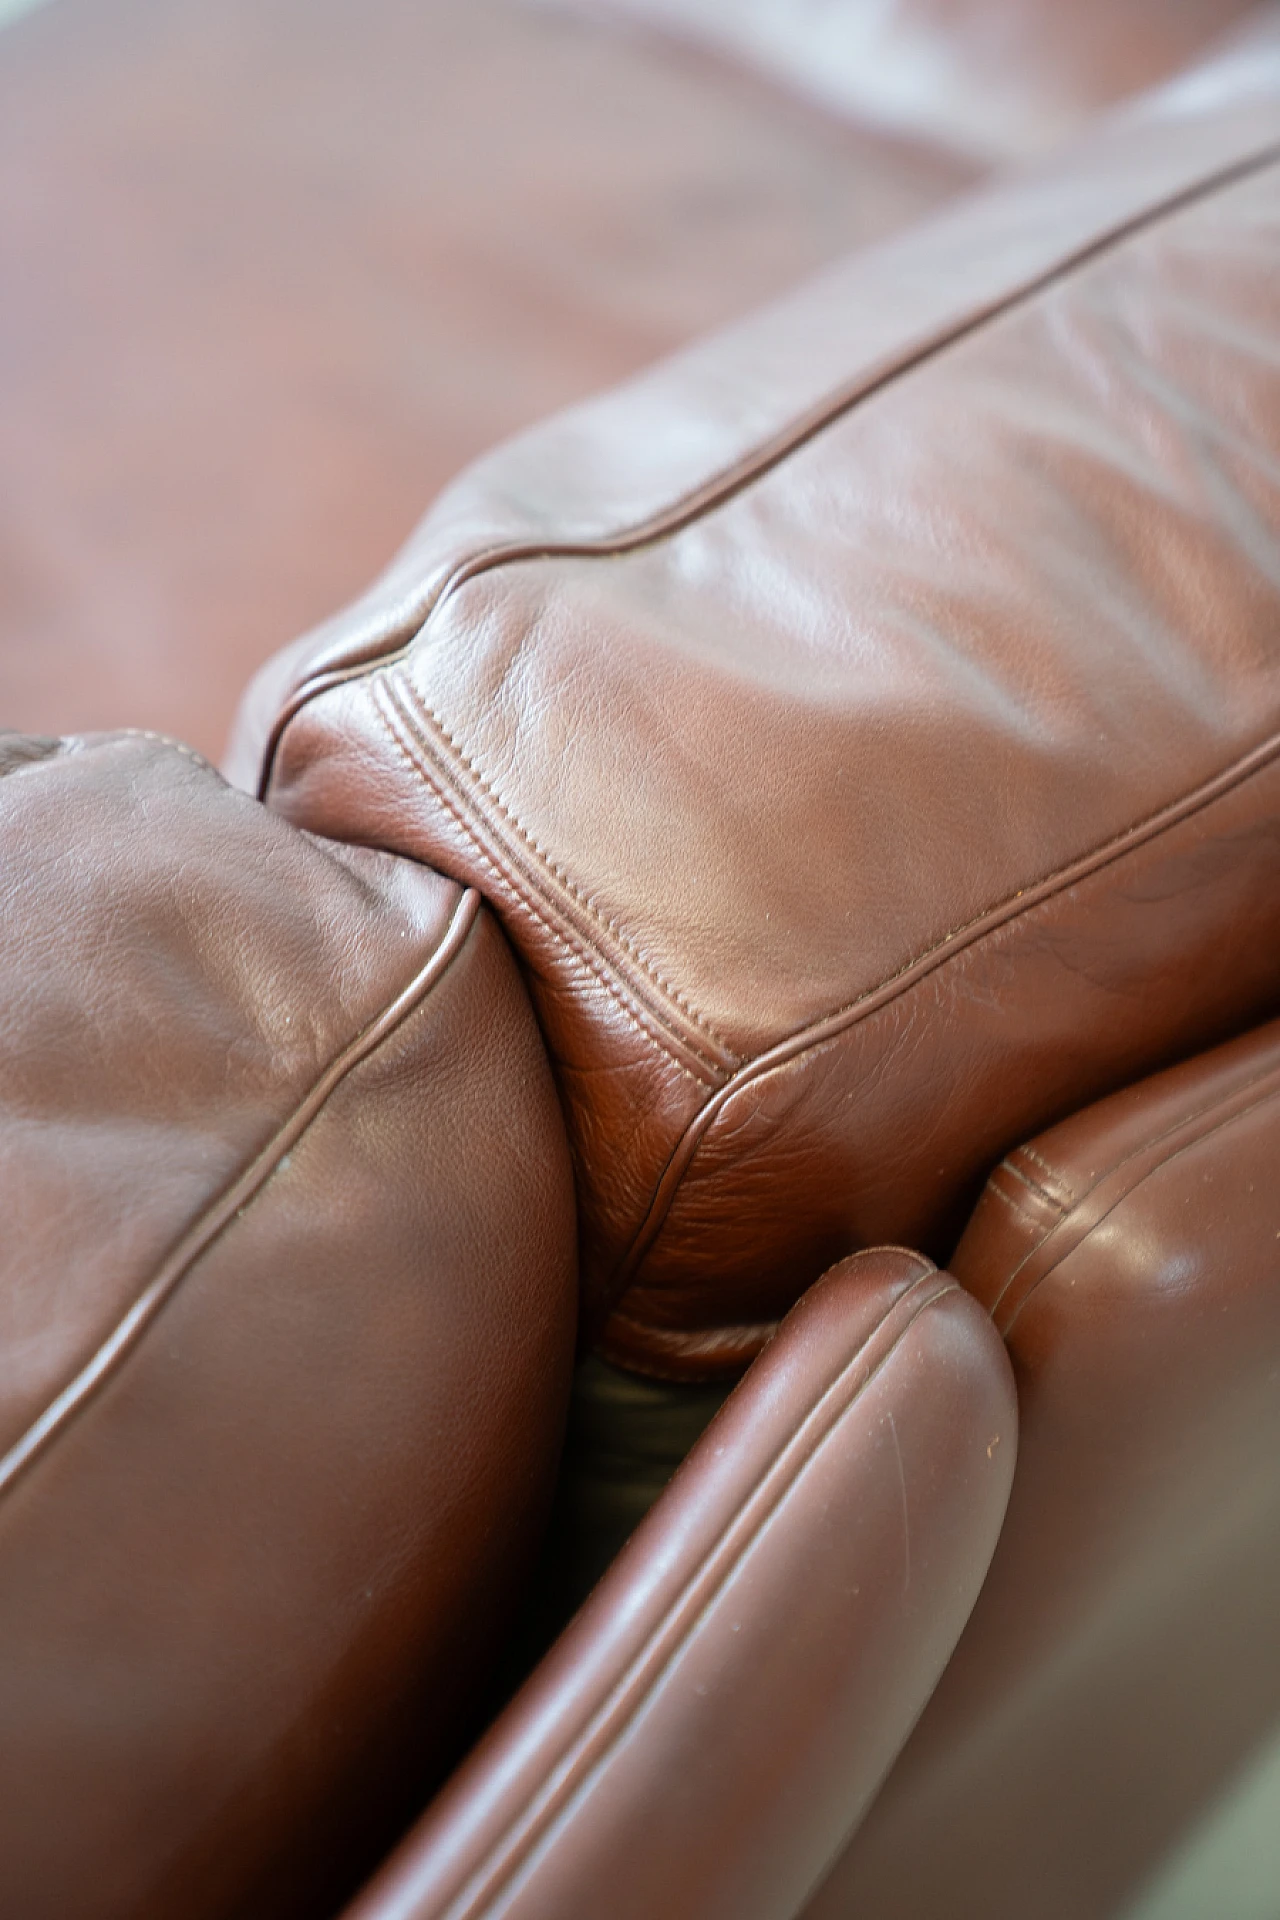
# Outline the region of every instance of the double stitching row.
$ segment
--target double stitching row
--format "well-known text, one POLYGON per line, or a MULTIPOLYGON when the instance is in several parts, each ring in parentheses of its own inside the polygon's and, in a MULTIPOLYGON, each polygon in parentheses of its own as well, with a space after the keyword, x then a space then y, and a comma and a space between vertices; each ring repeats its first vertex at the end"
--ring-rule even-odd
POLYGON ((497 862, 482 841, 474 824, 468 820, 454 797, 432 775, 411 741, 404 740, 395 721, 401 717, 396 708, 385 705, 387 681, 381 676, 372 682, 375 710, 395 750, 411 771, 428 785, 473 846, 479 858, 502 886, 513 889, 524 906, 555 939, 563 944, 584 964, 634 1028, 661 1051, 671 1065, 703 1094, 715 1078, 711 1070, 698 1075, 674 1053, 671 1043, 626 995, 622 984, 613 974, 606 959, 552 916, 525 887, 521 887, 516 876, 497 862))
POLYGON ((614 940, 680 1014, 720 1048, 731 1067, 741 1060, 716 1028, 658 968, 614 918, 606 918, 594 898, 583 892, 566 868, 557 861, 516 814, 448 728, 440 714, 426 702, 418 688, 405 676, 387 677, 384 681, 435 735, 536 860, 607 937, 614 940))
MULTIPOLYGON (((1038 1180, 1018 1165, 1015 1156, 1009 1156, 1002 1163, 1002 1169, 1014 1177, 1025 1190, 1054 1208, 1060 1213, 1071 1204, 1070 1199, 1054 1192, 1049 1186, 1038 1180)), ((1043 1173, 1052 1178, 1051 1171, 1038 1156, 1033 1156, 1043 1173)), ((1028 1148, 1019 1148, 1016 1153, 1027 1158, 1033 1158, 1028 1148)))

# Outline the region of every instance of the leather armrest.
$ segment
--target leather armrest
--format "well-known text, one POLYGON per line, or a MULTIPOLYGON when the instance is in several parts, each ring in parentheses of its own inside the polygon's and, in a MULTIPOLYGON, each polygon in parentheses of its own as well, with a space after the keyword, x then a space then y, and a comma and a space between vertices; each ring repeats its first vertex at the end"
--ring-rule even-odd
POLYGON ((669 1487, 546 1660, 354 1909, 350 1920, 477 1920, 477 1916, 693 1920, 779 1920, 795 1912, 865 1808, 933 1689, 981 1586, 1006 1508, 1016 1445, 1016 1405, 1007 1358, 986 1314, 948 1277, 917 1256, 890 1249, 848 1259, 807 1293, 709 1427, 669 1487))

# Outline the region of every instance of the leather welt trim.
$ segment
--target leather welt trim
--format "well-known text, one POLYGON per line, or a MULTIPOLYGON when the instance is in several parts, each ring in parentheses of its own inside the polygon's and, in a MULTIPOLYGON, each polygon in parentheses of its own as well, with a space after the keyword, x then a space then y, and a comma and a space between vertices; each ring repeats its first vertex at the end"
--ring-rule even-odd
POLYGON ((1280 737, 1278 733, 1205 783, 1075 861, 1013 895, 954 931, 863 996, 791 1035, 746 1064, 707 1100, 679 1140, 655 1191, 648 1214, 614 1279, 614 1298, 617 1302, 660 1232, 699 1145, 726 1104, 756 1080, 831 1043, 982 939, 1198 814, 1242 784, 1273 766, 1280 757, 1280 737))
POLYGON ((0 1459, 0 1495, 4 1494, 122 1366, 172 1294, 213 1242, 254 1200, 284 1158, 299 1141, 344 1078, 375 1051, 440 981, 467 941, 480 909, 480 897, 470 888, 462 894, 441 941, 410 981, 328 1065, 264 1148, 182 1236, 142 1291, 91 1358, 0 1459))
POLYGON ((558 1755, 547 1755, 541 1783, 445 1904, 431 1908, 437 1920, 476 1920, 493 1909, 536 1851, 550 1842, 572 1816, 648 1701, 661 1686, 677 1660, 703 1628, 707 1612, 757 1546, 771 1519, 906 1341, 919 1318, 947 1295, 962 1291, 952 1279, 915 1255, 919 1276, 890 1306, 879 1323, 811 1401, 761 1476, 745 1494, 698 1559, 674 1600, 665 1607, 601 1699, 584 1703, 584 1718, 565 1738, 558 1755))
POLYGON ((1280 1098, 1280 1065, 1273 1065, 1248 1082, 1187 1115, 1164 1132, 1136 1148, 1098 1175, 1064 1214, 1027 1251, 989 1308, 1001 1337, 1008 1338, 1016 1320, 1036 1291, 1105 1220, 1149 1179, 1183 1154, 1280 1098))
POLYGON ((469 580, 505 565, 534 560, 615 557, 665 539, 754 483, 863 401, 1155 224, 1280 162, 1280 143, 1272 143, 1163 195, 1055 259, 1049 266, 966 308, 958 318, 878 360, 795 416, 785 427, 654 514, 608 535, 575 539, 509 540, 472 552, 444 571, 376 648, 362 647, 357 658, 322 669, 301 683, 281 709, 265 744, 258 797, 266 801, 279 742, 292 719, 311 701, 332 688, 404 657, 419 633, 446 600, 469 580))

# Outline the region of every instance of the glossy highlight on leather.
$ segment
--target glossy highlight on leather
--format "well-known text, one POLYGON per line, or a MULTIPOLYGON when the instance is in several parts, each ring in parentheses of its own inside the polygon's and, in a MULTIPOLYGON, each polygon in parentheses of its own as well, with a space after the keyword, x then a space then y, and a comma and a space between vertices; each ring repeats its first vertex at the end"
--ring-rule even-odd
POLYGON ((770 313, 494 456, 439 503, 387 585, 288 669, 266 797, 295 823, 392 846, 476 886, 499 914, 525 969, 550 1050, 577 1160, 585 1305, 593 1338, 614 1363, 693 1380, 734 1372, 824 1266, 861 1244, 910 1243, 944 1259, 992 1163, 1055 1116, 1271 1011, 1277 998, 1270 953, 1280 933, 1280 678, 1273 526, 1280 378, 1269 322, 1279 254, 1280 39, 1267 20, 1195 77, 1118 114, 1075 149, 857 260, 770 313))

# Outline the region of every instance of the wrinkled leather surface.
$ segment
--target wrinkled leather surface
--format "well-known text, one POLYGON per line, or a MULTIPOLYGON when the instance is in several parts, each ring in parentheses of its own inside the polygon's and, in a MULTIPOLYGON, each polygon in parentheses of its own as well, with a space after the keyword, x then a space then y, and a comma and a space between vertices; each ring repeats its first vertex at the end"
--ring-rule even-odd
POLYGON ((146 736, 35 742, 0 735, 0 1825, 0 1911, 23 1920, 130 1920, 328 1913, 450 1755, 543 1511, 563 1418, 574 1333, 573 1207, 564 1139, 544 1057, 503 938, 474 895, 412 863, 303 836, 234 791, 193 754, 146 736))
POLYGON ((1017 1477, 1004 1530, 983 1593, 939 1690, 847 1857, 808 1912, 808 1920, 1025 1920, 1029 1899, 1042 1920, 1106 1920, 1242 1766, 1280 1714, 1280 1022, 1087 1109, 1011 1155, 992 1177, 954 1258, 955 1271, 1005 1332, 1017 1378, 1021 1428, 1017 1477))
POLYGON ((407 535, 422 505, 485 447, 784 289, 797 277, 935 206, 973 168, 839 125, 740 76, 519 0, 60 0, 3 27, 0 67, 0 723, 40 730, 147 724, 219 754, 245 680, 274 650, 361 588, 407 535))
POLYGON ((1117 120, 1083 149, 851 264, 775 311, 493 457, 448 494, 379 590, 268 677, 247 708, 246 749, 268 691, 283 714, 267 757, 270 803, 296 822, 421 856, 476 885, 495 903, 525 965, 566 1103, 578 1168, 589 1306, 613 1359, 692 1375, 742 1364, 816 1273, 854 1245, 890 1241, 946 1252, 988 1167, 1021 1137, 1092 1097, 1259 1016, 1275 1003, 1280 910, 1280 490, 1280 370, 1275 293, 1280 262, 1280 33, 1275 26, 1117 120))
POLYGON ((870 1798, 937 1679, 983 1581, 1013 1479, 1017 1415, 1008 1361, 987 1317, 950 1280, 913 1255, 891 1250, 855 1256, 809 1292, 737 1388, 551 1655, 352 1912, 352 1920, 584 1920, 781 1920, 792 1914, 870 1798))

